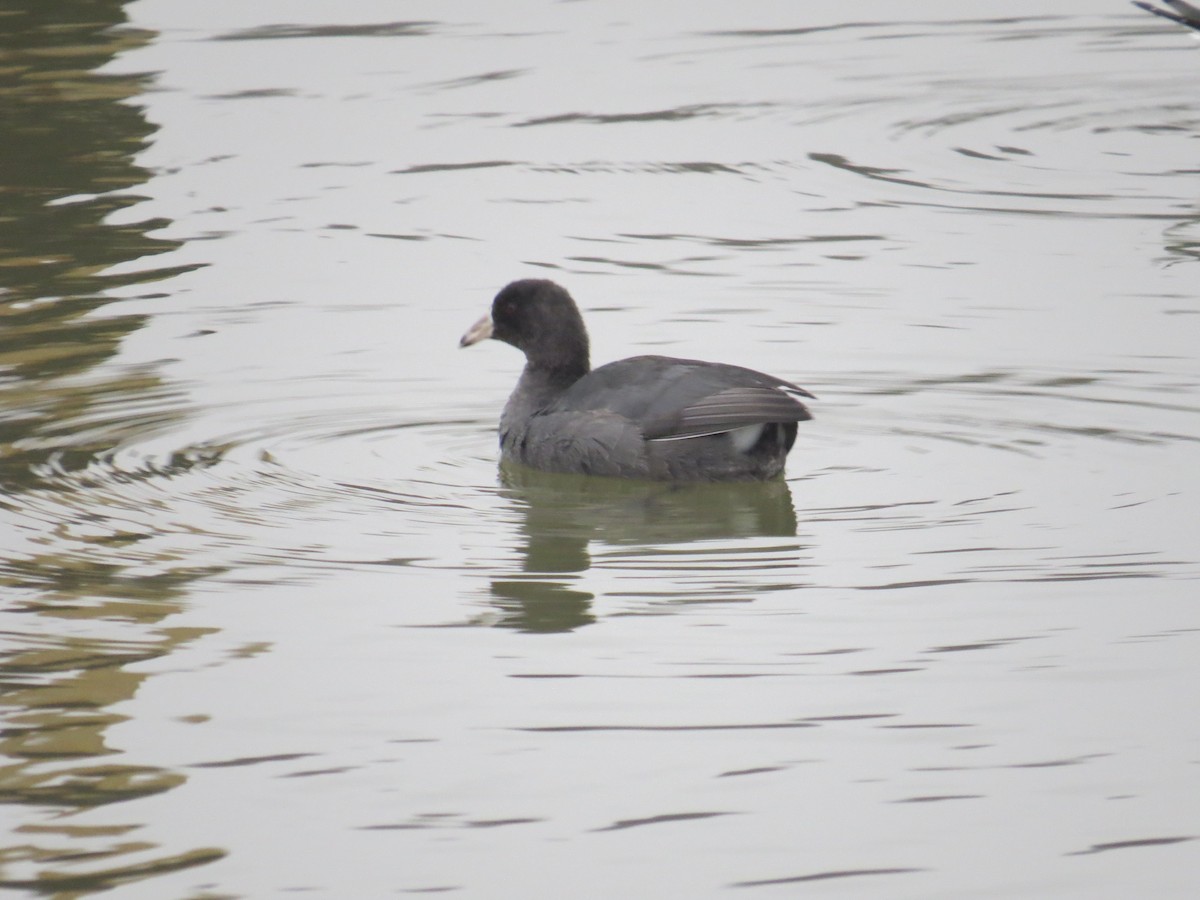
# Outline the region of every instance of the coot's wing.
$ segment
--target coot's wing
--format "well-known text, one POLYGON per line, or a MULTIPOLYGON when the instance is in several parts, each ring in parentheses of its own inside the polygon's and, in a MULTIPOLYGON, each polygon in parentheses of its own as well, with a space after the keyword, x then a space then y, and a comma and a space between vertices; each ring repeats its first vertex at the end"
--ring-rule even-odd
POLYGON ((809 420, 811 416, 803 404, 777 387, 734 387, 703 398, 673 413, 669 413, 646 421, 643 425, 644 436, 650 440, 682 439, 726 432, 740 427, 775 422, 796 422, 809 420))
POLYGON ((716 363, 644 355, 612 363, 592 371, 561 395, 545 413, 605 410, 635 423, 647 440, 681 439, 730 431, 744 426, 774 422, 798 422, 812 418, 797 396, 812 397, 807 391, 786 381, 746 368, 716 363))

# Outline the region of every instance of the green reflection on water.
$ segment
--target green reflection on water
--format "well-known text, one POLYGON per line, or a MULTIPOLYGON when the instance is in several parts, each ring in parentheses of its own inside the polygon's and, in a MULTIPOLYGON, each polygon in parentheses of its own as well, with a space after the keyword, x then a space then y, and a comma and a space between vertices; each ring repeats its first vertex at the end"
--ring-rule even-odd
MULTIPOLYGON (((157 280, 178 271, 141 262, 178 246, 151 233, 170 223, 159 219, 111 225, 110 217, 140 201, 131 191, 150 175, 134 159, 154 130, 131 100, 144 90, 152 76, 102 75, 96 71, 120 53, 144 45, 155 35, 126 27, 123 3, 116 0, 33 0, 0 10, 0 407, 0 512, 20 516, 28 504, 22 494, 34 488, 69 491, 83 488, 57 482, 64 469, 84 468, 115 448, 122 435, 172 414, 163 405, 133 412, 118 400, 170 394, 155 371, 97 372, 144 319, 137 316, 89 316, 112 299, 104 292, 118 286, 157 280)), ((163 848, 152 834, 129 840, 138 825, 97 821, 100 812, 183 784, 185 774, 151 764, 130 764, 109 741, 110 728, 126 718, 113 708, 133 698, 147 676, 136 665, 172 652, 204 631, 161 626, 164 619, 180 610, 179 593, 202 572, 178 569, 170 559, 143 558, 137 572, 88 554, 47 546, 43 552, 0 560, 0 582, 7 600, 0 613, 0 710, 4 724, 0 736, 0 800, 13 824, 0 856, 0 887, 73 898, 224 856, 215 848, 163 848)))
POLYGON ((180 244, 150 234, 170 223, 160 219, 112 225, 108 218, 140 200, 129 192, 149 176, 134 160, 154 130, 131 100, 144 90, 151 75, 105 76, 94 71, 118 54, 149 42, 151 33, 126 27, 122 3, 57 0, 4 9, 0 40, 0 262, 0 485, 12 492, 31 481, 33 468, 62 449, 98 453, 113 441, 92 435, 78 444, 72 438, 83 430, 74 423, 111 395, 143 396, 160 388, 154 373, 125 373, 87 387, 63 383, 67 376, 83 376, 113 355, 123 338, 144 323, 140 316, 88 317, 112 299, 102 292, 117 286, 160 279, 180 269, 156 268, 142 262, 116 275, 108 270, 174 249, 180 244))
MULTIPOLYGON (((4 200, 0 226, 0 287, 4 287, 5 313, 27 299, 81 297, 112 285, 116 279, 101 273, 111 265, 171 249, 178 244, 149 236, 148 232, 169 224, 161 219, 117 227, 104 222, 112 213, 138 202, 136 197, 115 193, 145 182, 147 174, 132 160, 154 130, 137 108, 124 102, 142 92, 150 76, 100 76, 93 71, 121 52, 146 44, 152 35, 144 31, 117 27, 125 21, 121 2, 30 2, 23 9, 5 10, 0 38, 0 113, 6 126, 0 148, 0 189, 4 200)), ((99 300, 92 302, 29 306, 5 323, 5 331, 81 313, 99 300)))

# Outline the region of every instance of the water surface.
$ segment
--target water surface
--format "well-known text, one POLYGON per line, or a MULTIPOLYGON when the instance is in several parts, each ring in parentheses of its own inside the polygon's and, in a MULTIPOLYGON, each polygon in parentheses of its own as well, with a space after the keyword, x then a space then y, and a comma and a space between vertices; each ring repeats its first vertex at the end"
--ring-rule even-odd
POLYGON ((439 892, 469 896, 1191 897, 1200 874, 1195 506, 1200 498, 1197 334, 1199 47, 1180 30, 1122 4, 784 3, 661 10, 625 3, 205 5, 144 1, 41 5, 7 19, 0 104, 6 113, 0 255, 0 666, 4 687, 1 883, 16 896, 259 897, 296 892, 343 898, 439 892), (597 362, 645 351, 746 364, 804 384, 820 397, 779 484, 675 487, 498 470, 494 423, 521 362, 501 344, 457 351, 456 340, 508 279, 554 277, 585 308, 597 362))

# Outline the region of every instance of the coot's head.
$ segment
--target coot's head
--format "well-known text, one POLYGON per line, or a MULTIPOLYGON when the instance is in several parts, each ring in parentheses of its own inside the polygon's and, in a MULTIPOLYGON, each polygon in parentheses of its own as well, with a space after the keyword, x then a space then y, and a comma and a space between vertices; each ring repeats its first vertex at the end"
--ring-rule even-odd
POLYGON ((525 354, 529 363, 545 367, 589 370, 589 346, 587 332, 577 306, 565 289, 548 280, 527 279, 513 282, 504 287, 494 298, 490 314, 483 317, 461 338, 460 346, 465 347, 491 337, 514 346, 525 354))

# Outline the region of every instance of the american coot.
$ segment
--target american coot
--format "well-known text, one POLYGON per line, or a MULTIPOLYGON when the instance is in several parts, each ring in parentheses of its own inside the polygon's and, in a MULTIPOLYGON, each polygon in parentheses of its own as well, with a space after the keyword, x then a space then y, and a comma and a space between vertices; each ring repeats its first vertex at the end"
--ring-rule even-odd
POLYGON ((526 354, 526 366, 501 415, 499 433, 502 458, 547 471, 673 481, 758 481, 779 477, 796 436, 797 423, 812 418, 797 396, 812 397, 806 390, 778 378, 732 365, 657 356, 637 356, 590 370, 588 337, 580 312, 568 292, 549 280, 527 280, 511 282, 495 296, 490 314, 479 320, 460 340, 463 348, 491 337, 510 344, 526 354))

